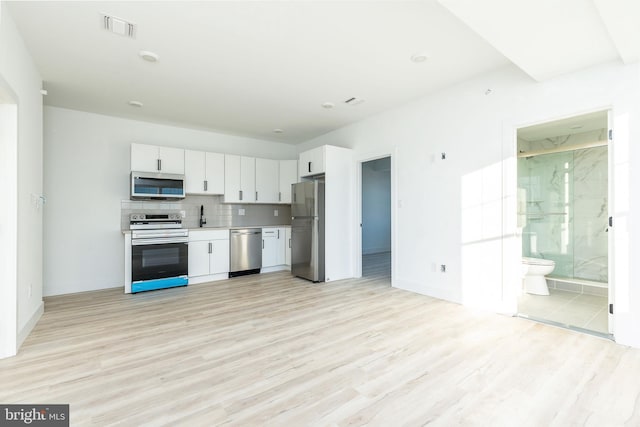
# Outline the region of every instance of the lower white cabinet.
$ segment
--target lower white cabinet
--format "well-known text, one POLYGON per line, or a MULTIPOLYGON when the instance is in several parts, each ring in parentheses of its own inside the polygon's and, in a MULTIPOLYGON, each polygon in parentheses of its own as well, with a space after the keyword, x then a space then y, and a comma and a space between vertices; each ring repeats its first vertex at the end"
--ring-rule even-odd
POLYGON ((286 250, 287 244, 285 227, 271 227, 267 228, 262 228, 263 250, 262 248, 262 272, 276 271, 286 269, 286 250))
POLYGON ((290 271, 291 268, 291 227, 285 227, 285 264, 290 271))
POLYGON ((189 284, 218 280, 227 279, 229 270, 229 230, 191 230, 189 234, 189 257, 188 262, 189 280, 189 284))

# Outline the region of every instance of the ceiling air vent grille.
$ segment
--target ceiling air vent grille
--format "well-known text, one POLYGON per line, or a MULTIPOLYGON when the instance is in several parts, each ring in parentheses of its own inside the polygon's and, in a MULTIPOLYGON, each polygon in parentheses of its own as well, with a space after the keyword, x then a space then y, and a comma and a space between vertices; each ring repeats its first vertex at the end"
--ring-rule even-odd
POLYGON ((132 38, 135 38, 136 32, 136 25, 123 19, 103 13, 102 15, 103 21, 103 28, 106 30, 119 35, 132 38))

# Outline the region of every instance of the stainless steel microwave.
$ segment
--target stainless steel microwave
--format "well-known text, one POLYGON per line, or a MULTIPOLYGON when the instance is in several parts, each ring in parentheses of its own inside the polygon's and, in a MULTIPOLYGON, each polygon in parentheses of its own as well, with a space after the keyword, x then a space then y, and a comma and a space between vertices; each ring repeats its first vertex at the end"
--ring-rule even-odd
POLYGON ((185 176, 178 174, 152 173, 146 172, 131 172, 131 187, 130 195, 131 199, 181 199, 185 197, 185 176))

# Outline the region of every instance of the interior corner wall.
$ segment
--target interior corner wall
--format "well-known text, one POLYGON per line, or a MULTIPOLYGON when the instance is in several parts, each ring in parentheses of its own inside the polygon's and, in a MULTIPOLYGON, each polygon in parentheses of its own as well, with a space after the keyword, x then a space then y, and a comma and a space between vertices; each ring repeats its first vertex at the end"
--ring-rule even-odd
MULTIPOLYGON (((394 152, 396 198, 393 202, 395 286, 423 294, 496 311, 508 304, 509 290, 520 282, 515 269, 502 260, 519 267, 519 256, 511 250, 515 234, 515 183, 511 189, 508 177, 515 174, 515 131, 517 127, 598 110, 612 108, 616 116, 629 118, 629 182, 640 182, 640 111, 640 66, 614 62, 600 65, 543 82, 535 82, 514 66, 507 66, 434 93, 410 104, 388 111, 298 145, 299 152, 325 144, 352 148, 356 158, 363 158, 370 152, 394 152), (439 265, 446 265, 446 272, 441 272, 439 265)), ((627 272, 629 287, 620 296, 630 303, 627 311, 616 316, 616 341, 640 347, 640 330, 632 328, 640 322, 640 284, 640 268, 630 265, 627 272)), ((627 231, 618 229, 618 237, 628 233, 629 260, 640 258, 640 229, 629 226, 627 231)), ((635 192, 628 201, 630 223, 640 214, 640 193, 635 192)))
POLYGON ((16 349, 35 325, 43 311, 42 240, 43 225, 42 220, 42 204, 38 203, 42 190, 43 151, 42 142, 42 97, 40 93, 42 80, 6 7, 0 1, 0 77, 15 95, 17 103, 17 145, 16 149, 17 159, 15 171, 17 184, 15 200, 7 202, 7 210, 15 206, 17 219, 16 272, 16 284, 2 282, 2 286, 16 286, 15 301, 17 312, 16 349))
POLYGON ((124 268, 124 240, 121 230, 121 201, 129 199, 130 145, 133 142, 198 150, 279 159, 295 159, 297 154, 295 147, 290 145, 172 126, 162 125, 48 106, 44 110, 45 165, 44 170, 46 198, 44 245, 44 295, 56 295, 123 286, 124 268))

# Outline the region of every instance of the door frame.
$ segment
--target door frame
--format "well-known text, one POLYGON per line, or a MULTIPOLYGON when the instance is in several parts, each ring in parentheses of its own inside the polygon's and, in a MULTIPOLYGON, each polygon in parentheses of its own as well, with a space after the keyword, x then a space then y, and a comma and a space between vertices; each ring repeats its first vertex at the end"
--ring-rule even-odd
MULTIPOLYGON (((503 123, 503 136, 505 143, 503 147, 503 174, 504 178, 503 197, 504 203, 503 212, 513 217, 510 221, 503 221, 503 224, 516 224, 517 206, 517 133, 518 129, 597 112, 607 111, 608 130, 615 134, 613 121, 614 109, 612 105, 607 105, 565 114, 552 115, 534 120, 507 123, 503 123), (509 165, 507 160, 513 158, 513 166, 509 165)), ((520 268, 514 269, 510 265, 514 257, 508 254, 518 247, 517 253, 521 256, 522 240, 521 231, 517 229, 512 230, 504 225, 503 234, 503 307, 513 314, 518 314, 517 295, 517 287, 521 281, 515 276, 519 274, 520 268), (508 236, 515 236, 506 243, 508 236)), ((612 304, 615 296, 615 231, 611 226, 608 236, 608 304, 612 304)), ((614 167, 612 139, 608 139, 608 216, 614 216, 614 201, 616 187, 614 181, 615 171, 614 167)), ((613 340, 615 329, 614 316, 610 313, 608 317, 608 330, 613 340)))
POLYGON ((396 280, 397 264, 396 260, 397 246, 397 172, 396 164, 397 148, 392 152, 388 151, 372 152, 361 155, 356 160, 356 183, 355 187, 356 195, 355 200, 356 200, 354 224, 355 235, 354 268, 354 277, 358 278, 362 277, 362 170, 363 163, 388 157, 390 158, 390 186, 391 194, 390 201, 391 215, 390 219, 391 223, 391 286, 395 287, 396 280))
POLYGON ((18 227, 17 203, 18 191, 18 98, 0 74, 0 188, 2 192, 3 207, 0 211, 0 237, 3 244, 0 248, 0 282, 4 285, 0 286, 0 358, 10 357, 17 354, 18 342, 18 323, 17 319, 18 289, 17 231, 18 227))

